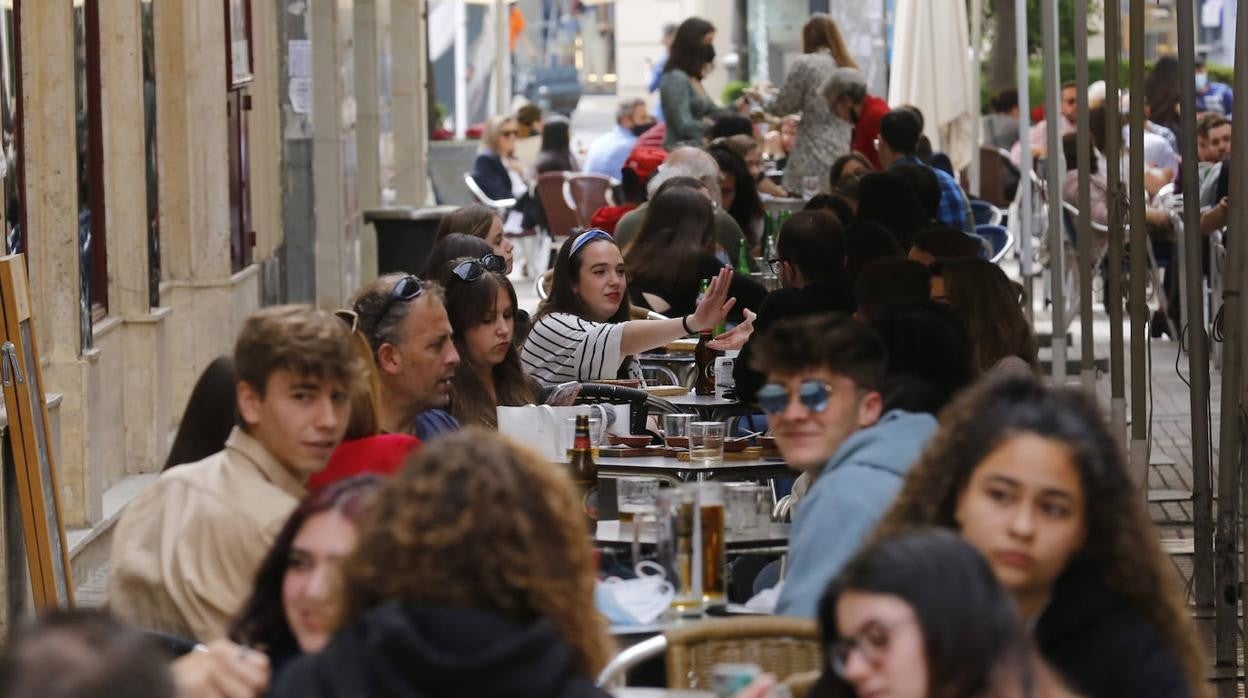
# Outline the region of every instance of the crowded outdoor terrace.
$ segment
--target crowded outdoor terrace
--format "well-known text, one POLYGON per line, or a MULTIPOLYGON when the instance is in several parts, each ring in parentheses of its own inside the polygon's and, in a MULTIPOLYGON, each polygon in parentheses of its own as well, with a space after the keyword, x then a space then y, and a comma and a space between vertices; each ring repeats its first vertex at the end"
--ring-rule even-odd
MULTIPOLYGON (((40 613, 12 628, 0 658, 0 696, 302 697, 306 696, 763 697, 1204 696, 1236 689, 1235 507, 1218 502, 1232 541, 1214 569, 1209 334, 1226 335, 1224 385, 1237 387, 1240 319, 1233 311, 1243 264, 1224 245, 1241 212, 1231 207, 1233 86, 1217 81, 1188 36, 1145 70, 1133 40, 1128 83, 1117 73, 1123 21, 1114 1, 1105 7, 1106 79, 1091 79, 1082 45, 1075 76, 1061 75, 1055 53, 1056 2, 1044 12, 1044 80, 1032 110, 1027 62, 980 107, 971 70, 949 69, 937 85, 914 66, 937 57, 941 30, 958 53, 982 42, 979 3, 903 1, 888 93, 876 94, 875 67, 854 53, 831 13, 809 13, 781 81, 757 80, 717 99, 704 84, 721 66, 713 22, 694 15, 663 29, 664 52, 649 66, 649 93, 612 97, 611 123, 581 148, 576 119, 523 98, 471 128, 474 153, 449 182, 472 202, 375 219, 378 237, 423 234, 430 244, 393 244, 341 307, 273 303, 248 314, 229 352, 198 374, 161 472, 123 507, 110 533, 106 589, 95 610, 31 568, 40 613), (1153 495, 1145 353, 1153 339, 1188 357, 1192 408, 1189 493, 1153 495), (1157 505, 1187 503, 1191 521, 1158 525, 1157 505), (948 93, 969 96, 951 117, 948 93)), ((1177 20, 1192 34, 1190 7, 1177 20)))

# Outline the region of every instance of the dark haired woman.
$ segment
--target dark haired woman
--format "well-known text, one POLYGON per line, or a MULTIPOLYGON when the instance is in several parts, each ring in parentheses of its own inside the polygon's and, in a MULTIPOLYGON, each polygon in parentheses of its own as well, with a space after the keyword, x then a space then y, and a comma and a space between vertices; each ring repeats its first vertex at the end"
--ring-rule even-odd
POLYGON ((851 152, 836 158, 831 165, 829 172, 829 186, 834 188, 838 186, 846 176, 860 175, 874 171, 874 167, 864 154, 856 152, 851 152))
POLYGON ((453 331, 454 342, 461 360, 452 381, 451 413, 462 425, 497 426, 496 406, 513 406, 531 404, 537 399, 534 387, 523 371, 514 337, 516 329, 517 298, 514 288, 503 274, 491 271, 478 259, 465 257, 453 260, 445 264, 440 278, 446 294, 446 307, 453 331))
POLYGON ((930 528, 877 540, 853 557, 829 587, 820 604, 819 621, 829 664, 812 694, 821 698, 886 695, 896 698, 929 698, 1052 697, 1069 695, 1035 655, 1013 603, 977 550, 954 533, 930 528))
MULTIPOLYGON (((718 166, 722 206, 737 223, 741 229, 751 253, 757 251, 761 237, 765 211, 758 193, 756 182, 745 161, 726 145, 712 145, 707 151, 715 160, 718 166)), ((726 250, 735 262, 738 250, 726 250)))
POLYGON ((835 158, 848 152, 854 125, 834 115, 820 89, 838 67, 858 68, 848 50, 834 19, 826 13, 814 13, 802 27, 802 55, 793 60, 779 93, 767 107, 768 111, 778 116, 800 113, 795 142, 784 169, 782 185, 788 191, 803 192, 805 178, 815 178, 821 191, 829 191, 825 176, 835 158))
POLYGON ((570 124, 566 117, 556 115, 550 117, 546 122, 541 136, 542 140, 536 166, 536 170, 539 174, 547 172, 578 171, 579 167, 570 149, 570 124))
POLYGON ((982 375, 994 377, 1006 376, 1035 377, 1039 370, 1037 339, 1020 306, 1016 287, 998 266, 981 258, 943 260, 933 265, 932 300, 946 302, 965 323, 972 339, 974 366, 982 375))
MULTIPOLYGON (((478 237, 461 233, 452 233, 444 237, 439 237, 434 245, 421 276, 426 279, 439 279, 449 261, 464 257, 478 260, 489 272, 505 275, 511 270, 510 258, 505 258, 495 253, 485 241, 478 237)), ((513 299, 514 335, 517 347, 521 345, 531 325, 531 319, 528 312, 518 307, 513 299)), ((506 250, 510 253, 511 247, 508 241, 506 250)))
POLYGON ((382 488, 382 479, 367 475, 344 480, 305 499, 287 520, 257 572, 253 592, 228 630, 229 639, 242 645, 262 648, 269 657, 275 683, 281 670, 293 659, 303 654, 319 652, 327 644, 339 621, 341 591, 341 562, 354 551, 360 525, 373 507, 382 488))
POLYGON ((885 536, 916 527, 934 525, 956 530, 985 557, 998 580, 1010 592, 1042 655, 1079 693, 1090 696, 1177 697, 1210 695, 1205 664, 1186 601, 1148 514, 1143 497, 1129 475, 1118 443, 1095 402, 1076 390, 1048 387, 1031 380, 1015 379, 982 383, 955 401, 943 414, 943 425, 910 471, 892 508, 881 523, 876 535, 885 536))
POLYGON ((660 320, 631 320, 627 275, 623 257, 613 237, 597 228, 564 241, 555 262, 550 296, 541 306, 522 351, 521 360, 528 374, 547 386, 564 382, 625 378, 642 379, 640 367, 633 355, 657 347, 684 336, 711 329, 723 321, 736 302, 727 295, 733 274, 730 268, 722 268, 711 281, 708 291, 692 313, 679 318, 660 320))
MULTIPOLYGON (((435 243, 452 234, 459 233, 470 235, 483 240, 489 245, 493 253, 504 258, 506 263, 505 273, 510 274, 513 268, 514 245, 504 232, 503 222, 494 209, 478 203, 463 206, 443 217, 439 224, 435 237, 435 243)), ((436 278, 442 264, 431 267, 427 262, 423 278, 436 278)), ((464 252, 446 257, 443 261, 458 256, 482 256, 473 252, 464 252)))
POLYGON ((201 374, 191 392, 174 441, 162 470, 167 470, 178 465, 199 461, 224 449, 227 438, 237 422, 236 391, 237 380, 232 356, 220 356, 212 361, 201 374))
POLYGON ((702 146, 703 138, 719 108, 707 94, 702 82, 715 57, 714 41, 715 29, 711 23, 699 17, 690 17, 680 24, 672 41, 659 88, 661 106, 667 124, 663 147, 670 151, 682 145, 702 146))
MULTIPOLYGON (((662 191, 650 202, 640 231, 622 251, 626 267, 633 270, 628 293, 633 303, 670 316, 682 316, 695 312, 700 280, 715 277, 723 266, 715 256, 715 233, 713 209, 707 198, 693 188, 677 187, 662 191)), ((767 293, 765 288, 753 280, 734 275, 727 293, 739 301, 730 318, 739 323, 742 309, 757 311, 767 293)))

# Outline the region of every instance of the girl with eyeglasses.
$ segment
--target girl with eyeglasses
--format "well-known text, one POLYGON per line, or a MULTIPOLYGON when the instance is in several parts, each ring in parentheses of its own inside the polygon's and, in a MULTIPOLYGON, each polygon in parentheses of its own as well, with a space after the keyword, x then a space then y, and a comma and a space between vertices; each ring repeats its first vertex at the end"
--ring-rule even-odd
POLYGON ((1205 664, 1188 608, 1172 566, 1162 550, 1142 496, 1128 474, 1120 448, 1095 403, 1079 391, 1047 387, 1026 379, 989 382, 963 396, 944 412, 943 425, 906 478, 896 502, 875 533, 882 537, 924 525, 955 529, 986 558, 996 577, 1010 593, 1041 654, 1077 692, 1090 696, 1177 697, 1209 695, 1205 664))
POLYGON ((461 359, 453 377, 450 412, 462 425, 497 426, 496 406, 501 405, 513 406, 530 404, 536 401, 536 389, 524 372, 514 338, 516 329, 517 295, 510 282, 497 268, 490 269, 486 260, 462 256, 445 264, 440 277, 446 296, 446 307, 453 330, 454 343, 461 359))
POLYGON ((858 553, 829 587, 820 604, 819 619, 826 652, 826 671, 810 694, 819 698, 886 695, 892 698, 990 698, 1056 697, 1070 695, 1031 649, 1023 625, 1009 595, 1002 589, 978 551, 953 533, 932 528, 880 540, 858 553))
POLYGON ((724 268, 712 279, 708 290, 693 312, 678 318, 659 320, 631 320, 627 274, 624 259, 613 237, 600 229, 592 229, 564 242, 555 261, 550 296, 540 307, 532 329, 524 344, 521 359, 526 372, 543 384, 623 378, 642 379, 635 354, 664 345, 676 339, 710 329, 723 321, 737 301, 728 295, 733 276, 732 269, 724 268))

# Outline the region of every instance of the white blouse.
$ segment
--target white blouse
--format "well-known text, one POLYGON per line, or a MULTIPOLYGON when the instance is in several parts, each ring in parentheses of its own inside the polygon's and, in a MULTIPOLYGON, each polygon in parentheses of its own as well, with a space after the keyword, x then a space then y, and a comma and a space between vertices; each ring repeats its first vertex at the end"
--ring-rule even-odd
POLYGON ((551 313, 541 317, 532 327, 521 352, 521 360, 525 370, 530 376, 548 386, 570 381, 584 382, 619 378, 621 366, 627 363, 628 377, 641 379, 640 366, 635 359, 621 355, 623 323, 595 323, 569 313, 551 313))

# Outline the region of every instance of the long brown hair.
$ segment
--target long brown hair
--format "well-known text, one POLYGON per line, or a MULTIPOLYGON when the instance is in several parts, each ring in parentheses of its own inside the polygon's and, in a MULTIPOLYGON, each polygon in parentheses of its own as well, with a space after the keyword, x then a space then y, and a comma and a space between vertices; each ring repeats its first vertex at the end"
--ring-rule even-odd
POLYGON ((593 679, 613 654, 604 619, 594 608, 595 569, 581 505, 568 475, 546 459, 492 432, 470 426, 462 432, 445 435, 414 454, 385 488, 355 552, 345 565, 346 617, 351 619, 385 602, 396 599, 408 604, 485 610, 522 623, 548 618, 571 648, 581 675, 593 679))
POLYGON ((513 316, 518 310, 517 295, 510 281, 502 274, 486 272, 473 282, 464 281, 453 273, 452 269, 459 263, 472 260, 466 257, 448 261, 443 270, 441 279, 446 291, 446 307, 453 330, 454 343, 461 359, 453 378, 452 387, 451 412, 462 424, 474 424, 489 427, 497 427, 496 406, 501 405, 526 405, 534 402, 536 396, 522 368, 518 351, 513 341, 503 361, 491 370, 496 395, 492 399, 479 377, 466 345, 466 334, 492 313, 497 312, 496 303, 499 289, 504 289, 510 300, 513 316))
POLYGON ((680 286, 683 279, 689 278, 698 257, 711 251, 714 241, 715 222, 713 209, 706 196, 693 188, 675 187, 659 193, 649 204, 640 230, 623 251, 626 266, 630 274, 630 286, 648 289, 672 289, 680 286))
POLYGON ((1085 542, 1070 563, 1090 570, 1109 590, 1125 600, 1155 628, 1184 668, 1193 697, 1207 695, 1203 654, 1181 590, 1176 585, 1171 565, 1162 551, 1141 494, 1129 476, 1120 445, 1111 434, 1097 405, 1076 389, 1052 388, 1027 379, 988 381, 960 396, 941 416, 942 425, 904 481, 897 499, 873 535, 879 540, 913 528, 934 525, 957 530, 955 514, 958 499, 980 463, 1004 441, 1023 432, 1060 442, 1067 448, 1079 474, 1085 496, 1084 514, 1087 528, 1085 542))
POLYGON ((439 223, 435 236, 435 242, 453 233, 461 233, 484 239, 488 237, 493 223, 497 216, 493 209, 479 203, 474 203, 460 207, 444 216, 439 223))
POLYGON ((812 53, 823 48, 828 49, 839 67, 859 68, 857 64, 850 53, 835 21, 831 16, 825 13, 814 13, 802 27, 802 47, 803 53, 812 53))
MULTIPOLYGON (((572 250, 580 236, 570 236, 561 246, 554 263, 549 297, 541 305, 533 320, 535 324, 542 317, 551 313, 568 313, 588 320, 589 316, 587 308, 573 287, 578 281, 586 249, 601 242, 616 245, 614 238, 607 236, 587 240, 573 255, 572 250)), ((626 291, 622 296, 620 306, 608 322, 615 323, 628 321, 631 317, 629 296, 626 291)))
POLYGON ((933 268, 933 274, 938 274, 944 279, 946 296, 952 308, 965 322, 973 342, 973 358, 978 371, 986 371, 1003 358, 1017 355, 1035 371, 1039 371, 1038 341, 1019 304, 1016 289, 1005 274, 997 265, 980 258, 941 260, 933 268))

